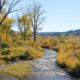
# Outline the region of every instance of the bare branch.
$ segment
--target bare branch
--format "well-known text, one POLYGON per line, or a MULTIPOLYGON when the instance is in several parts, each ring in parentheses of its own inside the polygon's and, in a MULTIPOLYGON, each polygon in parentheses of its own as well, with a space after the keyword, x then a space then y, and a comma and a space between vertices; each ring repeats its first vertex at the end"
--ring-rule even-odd
POLYGON ((5 3, 5 0, 2 1, 4 2, 0 1, 0 13, 5 3))
MULTIPOLYGON (((0 22, 0 26, 1 25, 8 15, 13 12, 19 11, 20 9, 13 10, 13 9, 18 3, 22 1, 23 0, 16 0, 18 1, 13 0, 12 1, 9 6, 7 13, 5 14, 0 22)), ((3 1, 3 4, 2 1, 0 0, 0 13, 2 9, 5 4, 5 2, 6 0, 3 1), (1 4, 2 2, 2 6, 1 4)))
POLYGON ((23 32, 21 28, 19 17, 20 16, 17 16, 18 26, 19 29, 22 37, 23 39, 23 32))
POLYGON ((30 8, 28 8, 28 11, 27 9, 29 17, 32 23, 33 33, 34 39, 34 43, 36 40, 36 36, 37 30, 41 24, 44 20, 43 13, 45 12, 42 10, 42 6, 39 4, 34 2, 30 8))
POLYGON ((9 7, 10 11, 14 6, 15 8, 16 4, 19 4, 17 3, 21 2, 21 0, 17 0, 15 3, 15 0, 13 0, 9 7))

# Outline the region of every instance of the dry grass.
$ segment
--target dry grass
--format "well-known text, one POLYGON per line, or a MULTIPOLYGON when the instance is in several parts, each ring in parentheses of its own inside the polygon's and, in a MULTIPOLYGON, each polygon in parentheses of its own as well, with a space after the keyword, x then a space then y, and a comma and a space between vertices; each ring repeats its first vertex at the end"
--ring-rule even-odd
POLYGON ((11 65, 7 65, 7 66, 0 69, 0 73, 10 74, 10 75, 20 78, 22 78, 26 76, 30 76, 31 72, 31 64, 27 62, 22 62, 24 63, 16 63, 11 65))
POLYGON ((61 64, 61 65, 65 65, 68 69, 70 69, 70 70, 75 70, 80 68, 79 66, 80 66, 80 56, 79 56, 80 55, 80 45, 73 42, 67 42, 61 45, 59 48, 58 55, 57 55, 57 60, 59 64, 61 64), (78 56, 79 56, 79 57, 78 56))

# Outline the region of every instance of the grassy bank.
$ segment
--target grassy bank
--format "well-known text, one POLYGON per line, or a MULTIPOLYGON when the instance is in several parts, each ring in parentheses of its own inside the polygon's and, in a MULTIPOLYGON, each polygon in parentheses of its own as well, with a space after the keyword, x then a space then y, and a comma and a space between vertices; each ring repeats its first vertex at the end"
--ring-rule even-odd
POLYGON ((21 60, 22 61, 30 60, 42 57, 43 55, 44 50, 43 50, 39 44, 40 43, 34 43, 30 41, 26 41, 24 44, 22 41, 16 41, 15 43, 11 42, 0 42, 0 64, 7 64, 13 62, 17 62, 21 60))
POLYGON ((71 42, 65 42, 67 43, 63 43, 59 48, 59 50, 57 56, 57 60, 58 64, 66 70, 71 76, 80 77, 80 47, 79 43, 71 42))
POLYGON ((17 63, 10 65, 8 65, 4 67, 0 68, 0 73, 3 74, 9 74, 9 75, 14 77, 21 78, 26 77, 31 75, 31 71, 32 67, 31 69, 31 64, 27 62, 22 62, 24 63, 17 63))

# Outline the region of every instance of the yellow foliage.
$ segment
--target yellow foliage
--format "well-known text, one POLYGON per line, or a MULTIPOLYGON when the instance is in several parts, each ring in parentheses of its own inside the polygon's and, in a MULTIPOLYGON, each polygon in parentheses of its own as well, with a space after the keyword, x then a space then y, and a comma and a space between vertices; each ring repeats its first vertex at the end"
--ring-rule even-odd
POLYGON ((30 57, 34 59, 39 58, 43 56, 43 50, 37 48, 37 49, 32 47, 28 47, 27 49, 27 53, 31 56, 30 57))
POLYGON ((42 46, 46 48, 50 48, 51 49, 56 48, 57 44, 57 39, 53 37, 49 36, 49 37, 44 38, 42 42, 42 46))
POLYGON ((78 57, 80 54, 80 45, 72 42, 70 42, 72 43, 68 42, 63 44, 59 47, 58 55, 57 56, 57 60, 59 64, 64 65, 70 69, 72 70, 77 68, 80 64, 80 58, 78 57))

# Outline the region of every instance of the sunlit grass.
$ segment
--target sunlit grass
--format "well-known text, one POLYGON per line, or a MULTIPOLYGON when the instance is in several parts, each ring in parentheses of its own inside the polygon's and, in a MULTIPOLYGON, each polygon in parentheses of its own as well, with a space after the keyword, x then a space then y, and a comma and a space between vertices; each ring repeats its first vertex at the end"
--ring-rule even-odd
POLYGON ((59 64, 64 65, 66 66, 64 67, 66 67, 70 70, 78 70, 80 67, 79 68, 80 62, 80 58, 78 57, 80 54, 80 45, 73 42, 69 42, 62 44, 59 48, 59 50, 57 56, 57 60, 59 64))
POLYGON ((22 62, 24 63, 16 63, 11 65, 7 65, 7 66, 0 69, 0 73, 3 73, 11 75, 15 77, 22 78, 28 76, 30 76, 31 72, 31 68, 32 68, 30 63, 26 62, 22 62))

